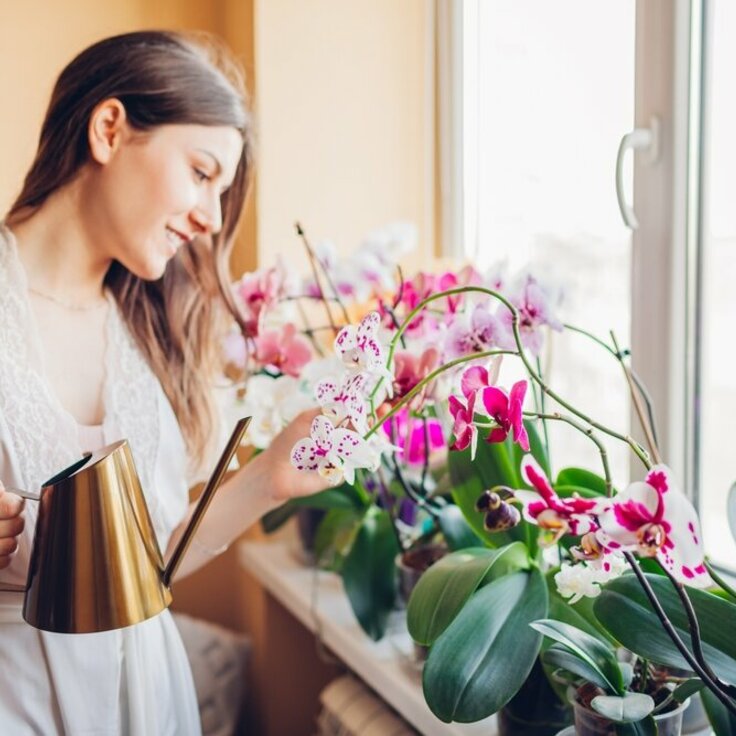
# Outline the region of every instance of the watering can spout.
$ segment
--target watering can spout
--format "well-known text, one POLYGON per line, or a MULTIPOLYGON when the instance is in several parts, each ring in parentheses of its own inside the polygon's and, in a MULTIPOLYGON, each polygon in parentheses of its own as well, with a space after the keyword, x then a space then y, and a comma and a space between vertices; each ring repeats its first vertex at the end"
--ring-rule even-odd
POLYGON ((252 417, 247 417, 239 420, 212 474, 207 482, 193 513, 189 523, 173 552, 162 575, 164 585, 168 588, 197 530, 199 525, 233 458, 237 449, 240 445, 252 417))

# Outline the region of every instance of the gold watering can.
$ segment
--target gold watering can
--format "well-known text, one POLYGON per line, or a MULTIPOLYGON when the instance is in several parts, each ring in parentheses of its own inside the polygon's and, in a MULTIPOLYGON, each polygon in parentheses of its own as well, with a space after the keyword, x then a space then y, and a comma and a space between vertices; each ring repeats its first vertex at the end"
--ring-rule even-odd
POLYGON ((122 628, 145 620, 162 612, 172 602, 171 581, 226 471, 250 421, 250 417, 239 421, 202 493, 185 532, 165 567, 127 440, 118 441, 84 457, 44 483, 39 496, 13 489, 7 489, 40 502, 26 586, 0 584, 1 591, 24 592, 23 619, 36 628, 57 633, 90 633, 122 628))

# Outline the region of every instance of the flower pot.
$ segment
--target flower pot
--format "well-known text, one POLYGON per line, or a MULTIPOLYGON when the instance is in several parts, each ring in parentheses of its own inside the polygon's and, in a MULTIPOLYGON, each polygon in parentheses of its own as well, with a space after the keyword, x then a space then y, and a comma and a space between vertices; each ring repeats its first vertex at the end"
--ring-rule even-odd
POLYGON ((324 518, 327 512, 322 509, 304 507, 299 509, 296 513, 297 526, 299 538, 301 545, 301 554, 303 563, 311 566, 315 564, 315 560, 314 549, 317 530, 321 522, 324 518))
POLYGON ((566 724, 572 721, 572 713, 568 704, 560 699, 551 686, 537 657, 529 675, 517 693, 498 713, 498 728, 499 736, 554 736, 566 724))
MULTIPOLYGON (((398 586, 397 607, 406 608, 410 596, 420 577, 429 567, 447 554, 448 550, 444 544, 427 544, 398 554, 395 559, 395 563, 398 573, 398 586)), ((429 648, 414 642, 413 647, 415 660, 421 662, 426 659, 429 648)))
POLYGON ((421 575, 432 565, 448 553, 447 547, 442 544, 427 544, 398 554, 394 560, 398 571, 398 599, 401 607, 406 607, 410 596, 421 575))
MULTIPOLYGON (((575 721, 575 735, 580 736, 616 736, 616 724, 602 716, 580 702, 577 698, 573 698, 573 706, 575 721)), ((657 726, 658 736, 681 736, 683 713, 689 704, 688 700, 676 708, 654 716, 657 726)))

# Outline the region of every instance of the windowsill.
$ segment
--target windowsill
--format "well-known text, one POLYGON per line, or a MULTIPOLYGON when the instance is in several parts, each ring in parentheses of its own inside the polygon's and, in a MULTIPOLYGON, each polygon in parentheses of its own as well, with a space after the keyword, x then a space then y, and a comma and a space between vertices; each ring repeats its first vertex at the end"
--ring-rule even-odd
POLYGON ((338 576, 304 566, 297 558, 297 553, 284 542, 266 541, 247 541, 239 545, 239 563, 258 579, 269 592, 309 630, 321 636, 323 642, 357 675, 416 729, 427 736, 495 736, 497 729, 495 716, 474 724, 444 724, 431 713, 423 698, 420 670, 411 657, 411 639, 403 626, 397 626, 379 642, 375 642, 365 635, 354 618, 338 576))

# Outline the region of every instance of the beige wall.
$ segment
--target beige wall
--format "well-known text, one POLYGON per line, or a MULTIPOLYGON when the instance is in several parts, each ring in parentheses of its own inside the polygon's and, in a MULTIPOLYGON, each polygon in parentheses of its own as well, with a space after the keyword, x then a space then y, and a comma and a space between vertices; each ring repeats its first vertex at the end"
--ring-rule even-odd
POLYGON ((258 251, 261 262, 269 261, 277 251, 298 256, 288 261, 303 269, 307 264, 292 223, 299 218, 313 241, 328 237, 342 249, 350 250, 367 231, 394 219, 415 221, 424 253, 432 253, 432 156, 433 136, 431 56, 428 52, 430 3, 426 0, 260 0, 255 3, 255 60, 259 132, 258 251))

